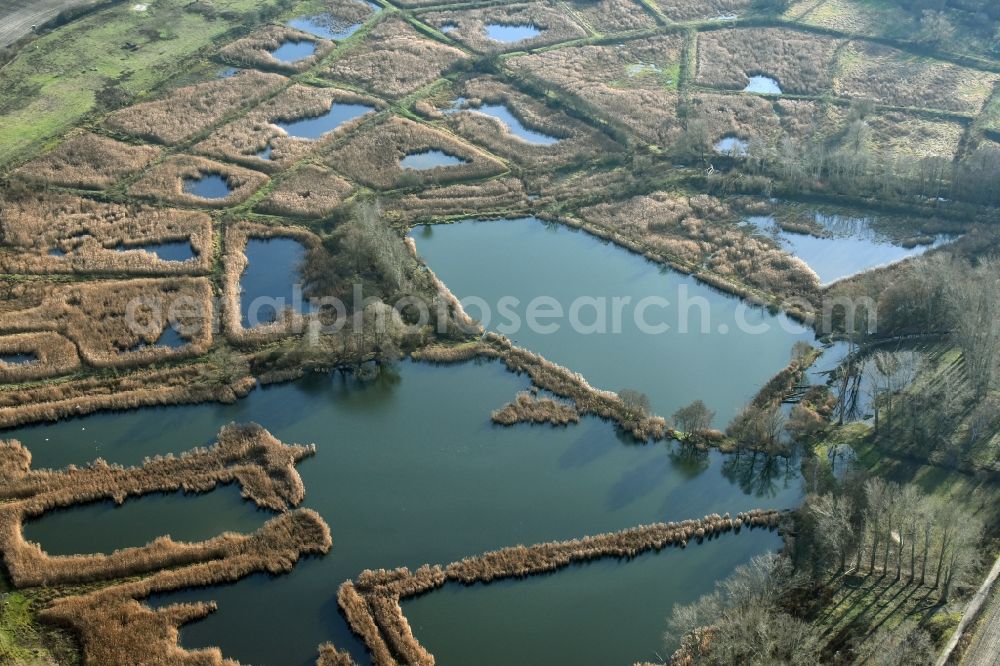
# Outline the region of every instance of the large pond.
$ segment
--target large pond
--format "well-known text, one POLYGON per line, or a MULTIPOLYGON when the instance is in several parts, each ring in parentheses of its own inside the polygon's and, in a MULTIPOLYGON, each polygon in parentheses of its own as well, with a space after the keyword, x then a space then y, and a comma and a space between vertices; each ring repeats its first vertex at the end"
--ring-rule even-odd
POLYGON ((182 188, 183 192, 200 198, 209 199, 223 199, 229 196, 232 190, 227 180, 221 174, 202 174, 194 178, 184 178, 182 182, 182 188))
POLYGON ((905 246, 895 243, 886 235, 877 230, 876 219, 826 214, 816 212, 812 214, 821 236, 786 231, 780 228, 772 216, 750 216, 745 220, 758 231, 775 237, 789 253, 803 260, 818 276, 822 284, 828 284, 875 267, 893 263, 922 254, 929 249, 951 242, 956 237, 942 234, 931 237, 928 244, 905 246))
POLYGON ((277 60, 288 63, 292 63, 300 61, 314 55, 316 48, 316 42, 304 40, 302 41, 285 41, 270 53, 277 60))
POLYGON ((498 221, 470 221, 447 225, 421 227, 413 233, 420 255, 460 299, 466 299, 468 313, 521 345, 584 375, 594 386, 608 390, 635 389, 648 395, 655 411, 667 417, 680 407, 700 398, 717 413, 716 424, 723 427, 770 377, 789 362, 791 349, 796 340, 812 341, 814 335, 783 315, 774 315, 705 286, 693 278, 669 270, 583 232, 528 218, 498 221), (563 311, 564 317, 535 317, 540 326, 529 326, 529 311, 533 301, 544 312, 563 311), (615 327, 615 301, 630 300, 620 308, 620 327, 615 327), (505 310, 520 318, 520 326, 513 326, 505 310), (492 313, 488 321, 483 314, 483 303, 492 313), (574 303, 580 308, 574 318, 574 303))
MULTIPOLYGON (((292 573, 275 579, 260 574, 232 585, 167 594, 152 601, 157 604, 204 599, 217 599, 220 611, 181 630, 183 646, 219 645, 228 657, 255 664, 312 664, 318 644, 329 639, 351 651, 361 664, 368 661, 362 645, 354 638, 337 610, 336 587, 364 569, 442 563, 507 545, 571 538, 652 522, 761 507, 795 506, 801 494, 796 462, 758 456, 686 455, 673 443, 639 446, 621 440, 612 425, 590 418, 568 428, 491 425, 488 414, 527 386, 526 379, 509 373, 498 361, 445 367, 405 362, 373 383, 361 384, 340 375, 313 375, 296 383, 257 390, 236 404, 154 408, 118 414, 101 414, 5 433, 26 443, 37 467, 59 467, 99 457, 132 465, 148 456, 205 445, 225 423, 258 421, 285 442, 317 443, 317 455, 299 464, 307 492, 306 505, 320 512, 332 528, 334 547, 326 557, 303 560, 292 573)), ((520 615, 506 624, 475 629, 491 646, 510 638, 504 627, 548 628, 555 637, 577 635, 572 654, 593 654, 622 663, 653 657, 662 647, 663 619, 674 603, 692 601, 739 563, 779 545, 774 534, 753 532, 646 557, 629 564, 600 563, 532 581, 489 588, 447 588, 411 604, 432 648, 445 650, 441 663, 467 663, 468 639, 456 636, 453 647, 442 638, 450 619, 482 601, 479 614, 496 615, 518 602, 520 615), (551 608, 575 606, 585 593, 577 583, 608 592, 606 601, 561 616, 551 608), (613 610, 611 589, 628 599, 630 628, 618 630, 623 618, 613 610)), ((179 509, 177 496, 154 496, 112 510, 101 504, 46 516, 31 527, 30 537, 62 552, 133 543, 132 526, 147 522, 168 533, 206 533, 200 526, 184 526, 193 514, 179 509), (112 513, 100 526, 108 533, 95 543, 93 519, 101 512, 112 513)), ((567 648, 563 640, 546 641, 537 635, 524 649, 536 650, 531 661, 561 662, 567 648)), ((233 510, 222 496, 219 529, 247 529, 260 514, 233 510)), ((510 664, 514 645, 500 652, 482 651, 475 664, 510 664)), ((467 615, 463 631, 476 617, 467 615)))

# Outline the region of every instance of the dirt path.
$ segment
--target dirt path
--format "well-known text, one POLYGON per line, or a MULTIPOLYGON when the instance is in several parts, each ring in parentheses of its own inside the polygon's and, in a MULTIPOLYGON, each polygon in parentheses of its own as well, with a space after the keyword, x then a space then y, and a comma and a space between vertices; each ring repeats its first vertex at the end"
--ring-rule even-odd
POLYGON ((991 666, 1000 662, 1000 594, 995 593, 989 606, 984 612, 983 622, 980 630, 969 647, 962 662, 963 666, 991 666))
POLYGON ((86 4, 91 0, 0 0, 0 47, 5 47, 31 32, 31 25, 39 25, 53 18, 61 11, 67 8, 86 4))
POLYGON ((936 666, 944 666, 951 661, 954 652, 963 636, 980 616, 983 620, 979 630, 973 638, 973 642, 965 652, 961 660, 962 666, 991 666, 997 663, 997 657, 1000 653, 1000 589, 997 582, 1000 578, 1000 557, 998 557, 982 585, 969 603, 957 628, 936 662, 936 666))

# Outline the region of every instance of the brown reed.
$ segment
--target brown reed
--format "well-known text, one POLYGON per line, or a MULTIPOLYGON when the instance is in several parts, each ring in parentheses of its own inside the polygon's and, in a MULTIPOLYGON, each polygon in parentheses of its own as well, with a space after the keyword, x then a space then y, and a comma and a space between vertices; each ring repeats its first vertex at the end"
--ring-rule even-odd
POLYGON ((73 137, 59 144, 56 148, 16 170, 15 175, 31 180, 66 187, 97 190, 109 187, 124 177, 138 172, 159 156, 161 149, 151 146, 127 144, 88 132, 73 137))
POLYGON ((255 192, 268 182, 268 177, 260 172, 245 168, 190 155, 175 155, 154 166, 129 188, 130 194, 166 202, 213 208, 225 207, 244 202, 255 192), (185 180, 196 180, 209 175, 219 175, 225 180, 230 190, 229 194, 223 198, 208 199, 193 195, 184 190, 185 180))

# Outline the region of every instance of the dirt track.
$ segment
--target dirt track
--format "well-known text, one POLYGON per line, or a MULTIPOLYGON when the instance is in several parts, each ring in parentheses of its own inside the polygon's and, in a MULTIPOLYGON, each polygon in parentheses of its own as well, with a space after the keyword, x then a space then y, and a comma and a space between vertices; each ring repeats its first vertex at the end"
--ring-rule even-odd
POLYGON ((61 11, 67 8, 87 4, 90 0, 0 0, 0 47, 5 47, 31 32, 31 25, 39 25, 53 18, 61 11))
POLYGON ((1000 594, 998 589, 994 594, 990 605, 984 613, 981 627, 968 649, 962 662, 963 666, 992 666, 1000 660, 1000 594))

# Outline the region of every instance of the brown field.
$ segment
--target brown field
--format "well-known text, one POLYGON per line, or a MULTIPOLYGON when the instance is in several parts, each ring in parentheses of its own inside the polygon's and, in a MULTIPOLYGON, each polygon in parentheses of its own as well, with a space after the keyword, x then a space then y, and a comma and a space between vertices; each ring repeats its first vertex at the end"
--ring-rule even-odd
POLYGON ((708 194, 689 197, 662 192, 622 201, 602 204, 581 210, 579 216, 586 221, 622 235, 638 243, 647 251, 666 259, 671 267, 702 278, 706 270, 728 281, 735 281, 783 298, 798 297, 812 299, 817 295, 818 278, 802 261, 790 256, 769 239, 749 236, 737 226, 738 217, 728 205, 708 194))
POLYGON ((681 59, 684 38, 675 34, 632 41, 612 46, 589 45, 566 48, 512 58, 507 63, 514 73, 541 91, 557 90, 571 98, 581 111, 602 119, 645 142, 668 146, 675 138, 667 128, 676 124, 677 93, 675 75, 681 59))
POLYGON ((911 116, 904 113, 889 111, 866 118, 866 122, 872 131, 871 140, 872 147, 876 152, 899 159, 910 160, 914 158, 939 157, 951 160, 956 156, 966 128, 960 123, 941 120, 932 120, 911 116))
MULTIPOLYGON (((455 86, 454 96, 466 98, 467 102, 463 110, 442 114, 443 122, 455 133, 472 142, 485 146, 493 153, 520 164, 525 168, 538 171, 552 170, 566 164, 604 158, 621 151, 621 146, 599 131, 558 111, 554 111, 511 86, 494 78, 475 78, 455 86), (503 122, 475 111, 483 103, 505 105, 528 128, 560 139, 556 144, 543 145, 526 142, 511 132, 503 122)), ((452 102, 448 100, 443 103, 443 109, 447 109, 452 102)))
POLYGON ((132 145, 90 133, 85 133, 66 140, 51 151, 16 170, 15 175, 32 180, 65 187, 99 190, 112 186, 123 177, 137 173, 158 157, 161 151, 156 146, 132 145))
POLYGON ((301 73, 313 67, 332 51, 335 46, 333 42, 286 26, 270 25, 249 36, 228 44, 219 51, 220 58, 230 64, 244 68, 255 68, 286 73, 301 73), (293 62, 285 62, 273 56, 271 52, 278 48, 285 42, 309 42, 315 44, 315 51, 312 55, 293 62))
POLYGON ((712 31, 699 34, 696 81, 699 85, 741 90, 749 84, 751 75, 763 75, 776 79, 784 93, 805 94, 818 94, 833 88, 832 67, 836 51, 843 41, 815 34, 780 28, 755 28, 712 31))
POLYGON ((370 187, 384 190, 446 183, 458 180, 469 180, 497 175, 505 171, 505 166, 494 158, 440 130, 406 119, 394 116, 376 125, 366 127, 344 144, 335 148, 325 158, 327 164, 355 181, 370 187), (407 155, 429 150, 439 150, 464 160, 465 164, 421 170, 402 169, 400 162, 407 155))
POLYGON ((389 17, 381 22, 367 34, 365 39, 337 56, 333 63, 321 74, 326 78, 347 83, 387 98, 400 98, 439 78, 444 71, 466 57, 462 51, 420 36, 411 26, 401 19, 389 17))
POLYGON ((227 366, 223 375, 211 364, 196 364, 166 369, 134 371, 120 376, 91 377, 65 382, 45 384, 29 388, 14 386, 0 387, 0 427, 7 428, 38 422, 51 421, 112 409, 123 410, 149 406, 189 404, 212 401, 231 403, 247 394, 257 385, 245 364, 227 366))
POLYGON ((15 440, 0 442, 0 456, 5 474, 0 494, 5 501, 0 509, 0 550, 12 581, 19 586, 75 584, 140 575, 175 566, 213 559, 249 537, 228 533, 205 542, 189 544, 162 537, 140 547, 122 549, 109 554, 49 556, 39 546, 23 539, 21 526, 25 520, 40 517, 49 511, 108 499, 120 504, 129 498, 159 493, 204 493, 226 484, 239 484, 243 497, 265 509, 282 512, 300 504, 306 493, 295 466, 301 459, 315 454, 315 447, 284 445, 263 428, 256 424, 243 426, 230 425, 221 429, 215 446, 148 460, 141 467, 123 468, 100 460, 83 467, 72 467, 59 471, 30 469, 31 453, 15 440))
POLYGON ((748 11, 752 0, 652 0, 667 17, 674 21, 685 21, 711 19, 722 16, 742 15, 748 11))
POLYGON ((108 128, 114 131, 167 144, 179 143, 196 135, 233 112, 258 102, 288 83, 287 79, 276 74, 242 70, 232 77, 210 81, 170 91, 164 99, 135 105, 112 114, 105 123, 108 128))
POLYGON ((212 290, 210 282, 203 278, 169 278, 157 280, 147 279, 124 281, 46 284, 41 295, 35 294, 21 302, 22 309, 16 309, 18 302, 4 303, 11 309, 0 330, 31 333, 46 331, 59 333, 75 343, 84 362, 93 367, 133 367, 171 359, 185 358, 206 353, 212 342, 212 290), (175 348, 155 346, 164 329, 172 325, 186 344, 175 348))
POLYGON ((353 189, 350 183, 330 170, 312 165, 308 165, 290 174, 257 206, 257 210, 268 214, 321 218, 328 216, 350 195, 353 189))
POLYGON ((279 95, 263 103, 244 116, 216 130, 205 140, 194 146, 194 151, 208 156, 226 159, 257 169, 272 172, 283 170, 328 140, 356 126, 365 116, 343 124, 335 130, 315 140, 292 137, 274 123, 302 119, 324 115, 336 104, 363 104, 377 108, 385 105, 370 97, 347 91, 294 84, 279 95), (256 155, 269 146, 273 149, 269 159, 262 159, 256 155))
POLYGON ((906 107, 938 109, 974 116, 982 109, 1000 75, 966 68, 952 64, 911 55, 893 48, 862 42, 850 42, 842 52, 838 62, 835 89, 837 94, 845 97, 870 100, 882 104, 906 107))
POLYGON ((881 36, 906 36, 916 34, 919 30, 919 15, 902 6, 892 3, 868 3, 855 0, 798 0, 793 3, 784 16, 799 23, 832 29, 854 35, 881 36))
POLYGON ((343 583, 338 594, 338 603, 354 632, 365 642, 376 666, 391 666, 399 663, 431 665, 435 659, 417 640, 400 605, 401 600, 430 592, 449 582, 471 585, 548 573, 579 563, 608 558, 624 559, 673 546, 685 547, 691 539, 699 543, 729 532, 739 532, 743 527, 773 529, 781 520, 781 512, 757 509, 733 517, 713 514, 702 519, 649 525, 574 540, 506 548, 471 557, 443 566, 423 566, 414 571, 404 568, 392 570, 365 570, 356 579, 343 583))
POLYGON ((520 392, 513 401, 491 414, 491 419, 494 423, 510 426, 519 423, 549 423, 553 425, 566 425, 570 423, 578 423, 580 418, 579 413, 573 405, 556 401, 550 398, 537 396, 530 392, 520 392))
POLYGON ((244 328, 242 324, 240 293, 240 280, 248 264, 245 252, 246 245, 251 238, 291 238, 303 244, 308 251, 318 250, 321 246, 320 238, 306 229, 295 227, 275 227, 249 223, 237 223, 226 226, 224 243, 221 316, 226 337, 232 344, 253 345, 290 336, 295 331, 303 331, 305 315, 288 312, 280 313, 276 321, 249 329, 244 328))
POLYGON ((260 172, 195 156, 185 155, 175 155, 156 165, 130 187, 129 192, 134 195, 151 198, 157 201, 207 207, 225 207, 244 202, 269 181, 268 177, 260 172), (226 180, 231 190, 228 196, 218 199, 206 199, 184 192, 184 180, 189 179, 196 179, 210 175, 219 175, 226 180))
POLYGON ((513 177, 500 177, 483 182, 468 184, 463 183, 425 189, 400 197, 384 200, 383 209, 386 216, 412 223, 435 220, 444 217, 464 217, 494 213, 510 210, 527 210, 529 203, 521 180, 513 177))
POLYGON ((0 206, 0 233, 4 239, 0 251, 0 270, 9 273, 51 274, 56 273, 128 273, 140 275, 167 274, 197 274, 210 272, 213 255, 212 219, 204 213, 98 202, 74 196, 42 192, 25 194, 3 200, 0 206), (181 240, 189 240, 196 256, 184 262, 165 261, 147 252, 116 250, 120 246, 148 245, 181 240))
POLYGON ((420 15, 421 20, 440 30, 444 26, 455 26, 446 34, 478 53, 494 53, 513 50, 525 50, 586 37, 587 31, 575 22, 564 8, 555 2, 542 1, 519 4, 505 4, 480 8, 436 11, 420 15), (542 31, 538 36, 518 42, 506 43, 490 39, 486 33, 486 24, 532 26, 542 31))
POLYGON ((0 355, 19 354, 31 354, 36 359, 32 362, 21 364, 7 364, 0 360, 0 383, 13 383, 48 378, 67 374, 79 368, 80 360, 75 345, 68 339, 56 333, 47 332, 0 336, 0 355))
POLYGON ((648 29, 656 27, 656 22, 652 15, 636 0, 574 0, 565 4, 578 15, 580 21, 598 33, 613 34, 648 29))
POLYGON ((176 604, 155 610, 138 602, 149 596, 181 589, 232 583, 254 573, 277 575, 289 572, 302 556, 324 554, 330 550, 332 543, 329 527, 316 512, 304 508, 274 517, 253 534, 231 540, 209 561, 164 570, 147 577, 56 600, 39 614, 42 620, 68 628, 79 636, 85 664, 118 664, 133 663, 137 655, 142 655, 146 664, 183 664, 203 666, 236 666, 234 661, 224 660, 218 647, 189 651, 178 645, 178 628, 183 624, 202 618, 215 609, 215 603, 176 604))

